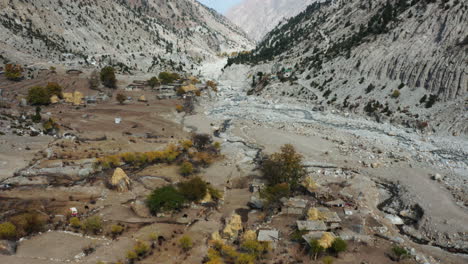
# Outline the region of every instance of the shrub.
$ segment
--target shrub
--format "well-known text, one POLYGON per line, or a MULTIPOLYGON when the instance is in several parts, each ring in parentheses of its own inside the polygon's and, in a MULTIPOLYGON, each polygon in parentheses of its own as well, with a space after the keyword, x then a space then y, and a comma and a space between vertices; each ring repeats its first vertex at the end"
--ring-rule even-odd
POLYGON ((290 235, 290 239, 295 242, 300 242, 304 241, 303 235, 305 235, 309 233, 309 231, 305 230, 296 230, 290 235))
POLYGON ((264 177, 268 182, 269 186, 274 186, 278 184, 285 183, 289 184, 290 190, 294 190, 298 187, 299 182, 307 173, 302 163, 303 156, 296 152, 295 148, 291 145, 288 144, 281 147, 281 152, 270 155, 267 159, 263 160, 261 166, 261 170, 264 177))
POLYGON ((16 226, 14 225, 10 222, 5 222, 0 224, 0 239, 15 239, 17 235, 17 233, 16 226))
POLYGON ((160 83, 159 79, 155 76, 153 77, 152 78, 148 80, 148 85, 153 88, 156 86, 160 84, 160 83))
POLYGON ((120 225, 112 225, 110 230, 112 235, 115 236, 122 234, 122 233, 124 229, 124 227, 120 225))
POLYGON ((27 100, 31 105, 46 105, 50 104, 50 97, 48 92, 44 87, 36 86, 35 87, 31 87, 28 91, 27 100))
POLYGON ((207 183, 203 181, 200 177, 196 177, 188 181, 179 183, 178 185, 178 189, 181 194, 189 201, 197 202, 203 199, 206 195, 208 191, 207 188, 207 183))
POLYGON ((368 88, 367 86, 365 93, 366 91, 366 95, 367 94, 374 90, 375 88, 376 87, 372 84, 369 84, 368 88))
POLYGON ((207 134, 193 134, 192 137, 192 141, 195 148, 200 151, 205 150, 208 145, 212 144, 213 140, 211 136, 207 134))
POLYGON ((429 97, 429 98, 425 105, 425 108, 430 108, 434 105, 438 98, 437 95, 432 95, 432 93, 429 97))
POLYGON ((89 83, 89 85, 90 89, 94 90, 98 90, 100 83, 100 77, 99 73, 95 70, 94 69, 90 76, 89 83))
POLYGON ((406 84, 402 83, 398 86, 399 91, 400 90, 406 86, 404 85, 406 84))
POLYGON ((135 252, 137 256, 142 257, 149 253, 150 249, 149 245, 148 244, 141 241, 138 241, 134 246, 134 252, 135 252))
POLYGON ((400 95, 401 94, 399 90, 394 90, 392 94, 391 95, 392 98, 398 98, 400 95))
POLYGON ((218 190, 212 187, 213 186, 208 186, 208 192, 213 200, 216 201, 220 200, 222 197, 222 193, 218 190))
POLYGON ((179 244, 181 248, 185 251, 189 251, 193 246, 193 244, 192 240, 189 236, 185 235, 179 240, 179 244))
POLYGON ((102 228, 102 219, 98 216, 92 216, 85 220, 82 226, 82 228, 85 232, 90 233, 96 234, 100 232, 102 228))
POLYGON ((239 254, 236 259, 235 264, 255 264, 255 256, 247 254, 239 254))
POLYGON ((186 151, 190 149, 193 145, 193 142, 190 140, 185 140, 180 143, 184 151, 186 151))
POLYGON ((194 154, 194 156, 193 160, 197 163, 201 165, 206 167, 207 166, 211 165, 213 163, 213 159, 211 155, 209 153, 205 152, 198 152, 194 154))
POLYGON ((403 259, 408 257, 410 255, 409 253, 405 248, 397 246, 395 246, 392 248, 392 252, 393 254, 396 258, 399 261, 403 259))
POLYGON ((184 107, 181 105, 176 105, 176 111, 180 113, 184 111, 184 107))
POLYGON ((55 82, 51 82, 50 84, 49 82, 45 88, 48 94, 49 98, 54 95, 56 95, 58 98, 63 99, 62 88, 59 84, 55 82))
POLYGON ((127 98, 126 96, 120 93, 118 93, 116 97, 116 100, 120 103, 118 104, 123 104, 127 98))
POLYGON ((23 77, 23 69, 20 65, 6 64, 5 67, 5 75, 8 80, 16 81, 20 81, 23 77))
POLYGON ((146 203, 152 214, 156 214, 162 212, 176 210, 181 208, 186 200, 184 196, 172 186, 165 186, 154 190, 147 200, 146 203))
POLYGON ((183 162, 179 170, 180 172, 183 176, 187 176, 193 173, 193 165, 189 162, 183 162))
POLYGON ((116 88, 116 84, 117 82, 114 68, 110 66, 107 66, 102 69, 100 73, 100 78, 103 85, 109 88, 116 88))
POLYGON ((322 263, 325 264, 333 264, 334 260, 334 258, 330 256, 326 256, 322 259, 322 263))
POLYGON ((82 224, 78 217, 73 217, 71 218, 70 218, 69 222, 70 226, 72 226, 74 228, 81 228, 82 224))
POLYGON ((42 121, 42 117, 40 113, 41 113, 41 109, 38 105, 35 110, 35 114, 31 117, 31 120, 35 123, 40 123, 42 121))
POLYGON ((330 249, 333 252, 337 255, 342 252, 346 251, 347 249, 347 244, 344 240, 340 238, 336 238, 333 242, 330 249))
POLYGON ((218 91, 217 84, 213 81, 210 80, 206 82, 206 86, 210 88, 215 92, 217 92, 218 91))
POLYGON ((45 223, 39 216, 37 213, 25 213, 13 217, 10 219, 11 223, 15 225, 17 229, 17 231, 20 236, 29 235, 35 233, 40 232, 43 230, 45 223))
POLYGON ((180 77, 177 73, 161 72, 158 77, 159 77, 159 79, 162 84, 166 84, 173 83, 175 81, 180 79, 180 77))
POLYGON ((269 250, 269 245, 266 243, 259 242, 255 240, 246 240, 248 241, 244 241, 241 245, 241 249, 249 254, 258 258, 264 254, 269 250))
POLYGON ((138 259, 138 255, 133 251, 128 251, 126 257, 130 262, 131 263, 137 259, 138 259))

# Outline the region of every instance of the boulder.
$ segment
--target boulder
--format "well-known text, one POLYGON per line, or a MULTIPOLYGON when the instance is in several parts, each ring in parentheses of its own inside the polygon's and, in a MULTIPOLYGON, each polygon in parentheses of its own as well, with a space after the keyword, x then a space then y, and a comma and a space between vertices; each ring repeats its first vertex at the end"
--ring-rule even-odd
POLYGON ((116 168, 118 169, 115 169, 114 173, 111 179, 110 184, 120 192, 126 192, 129 190, 130 184, 130 179, 126 174, 121 168, 116 168))
POLYGON ((444 177, 440 174, 439 173, 435 173, 437 174, 432 175, 432 179, 436 181, 442 181, 444 177))
POLYGON ((404 223, 404 222, 399 216, 387 214, 385 217, 385 219, 389 220, 392 224, 397 225, 403 225, 404 223))
POLYGON ((138 200, 132 203, 131 204, 131 208, 135 214, 139 217, 144 218, 150 218, 151 216, 151 214, 148 208, 143 201, 138 200))
POLYGON ((14 255, 16 252, 17 245, 15 242, 4 240, 0 240, 0 254, 3 255, 14 255))

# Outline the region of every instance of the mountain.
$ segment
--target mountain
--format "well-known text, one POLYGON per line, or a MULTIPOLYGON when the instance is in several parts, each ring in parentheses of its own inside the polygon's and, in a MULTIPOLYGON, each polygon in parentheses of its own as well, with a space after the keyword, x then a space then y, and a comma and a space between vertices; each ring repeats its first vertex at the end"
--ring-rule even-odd
POLYGON ((467 1, 447 0, 379 0, 373 1, 349 0, 347 1, 330 1, 312 4, 303 12, 273 29, 252 53, 242 54, 229 60, 228 65, 232 69, 236 68, 233 64, 249 65, 253 70, 270 73, 272 69, 291 68, 292 75, 287 83, 279 83, 275 80, 262 84, 267 87, 256 88, 249 92, 265 95, 287 97, 311 101, 326 107, 332 107, 348 112, 364 113, 380 121, 384 120, 424 130, 468 134, 468 118, 466 114, 468 107, 468 15, 468 5, 467 1))
POLYGON ((100 66, 110 64, 119 65, 126 69, 153 71, 163 68, 182 69, 190 68, 204 59, 214 57, 217 53, 249 49, 253 46, 243 31, 221 15, 194 0, 101 0, 97 1, 49 0, 0 0, 0 60, 34 64, 46 62, 50 64, 59 63, 74 66, 92 64, 100 66))
POLYGON ((318 1, 316 0, 244 0, 244 1, 228 10, 226 16, 232 21, 246 32, 250 37, 256 41, 259 41, 283 19, 293 17, 305 9, 309 5, 318 1))

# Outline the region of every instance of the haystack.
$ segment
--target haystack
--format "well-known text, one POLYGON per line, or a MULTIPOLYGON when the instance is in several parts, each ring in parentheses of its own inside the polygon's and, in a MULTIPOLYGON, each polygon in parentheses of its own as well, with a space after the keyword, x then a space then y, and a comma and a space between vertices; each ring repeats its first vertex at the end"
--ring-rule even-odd
POLYGON ((74 98, 73 93, 63 93, 63 97, 66 103, 73 103, 74 100, 72 99, 74 98))
POLYGON ((247 230, 243 235, 242 237, 243 241, 253 241, 251 240, 256 241, 257 239, 257 235, 255 231, 253 230, 247 230))
POLYGON ((332 234, 328 232, 324 232, 322 236, 318 241, 319 245, 323 247, 325 249, 327 249, 331 247, 334 240, 335 240, 335 236, 332 234))
POLYGON ((201 204, 205 204, 213 202, 213 200, 211 195, 208 191, 205 196, 200 202, 201 204))
POLYGON ((54 95, 50 97, 50 102, 51 104, 55 104, 59 102, 59 97, 56 95, 54 95))
POLYGON ((316 208, 310 208, 307 214, 307 219, 313 221, 322 220, 326 220, 326 216, 316 208))
POLYGON ((129 189, 130 184, 130 180, 128 176, 126 174, 121 168, 116 168, 118 169, 115 169, 114 173, 111 179, 111 185, 115 188, 120 192, 127 192, 129 189))
POLYGON ((148 102, 148 101, 144 95, 141 95, 138 100, 140 102, 148 102))
POLYGON ((317 191, 318 187, 317 183, 313 180, 312 176, 308 176, 307 179, 306 177, 302 183, 302 184, 309 192, 313 192, 317 191))
POLYGON ((223 236, 229 239, 233 239, 237 238, 238 234, 239 231, 242 230, 242 223, 241 216, 237 214, 234 213, 231 217, 229 221, 223 231, 223 236))
POLYGON ((83 101, 84 96, 81 92, 77 91, 76 90, 73 94, 73 105, 78 106, 76 105, 81 105, 83 101))

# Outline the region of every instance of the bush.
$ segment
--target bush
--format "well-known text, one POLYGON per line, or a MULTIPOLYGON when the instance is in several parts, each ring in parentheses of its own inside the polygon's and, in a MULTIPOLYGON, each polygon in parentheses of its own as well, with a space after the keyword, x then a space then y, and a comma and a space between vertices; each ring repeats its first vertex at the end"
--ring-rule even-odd
POLYGON ((211 136, 207 134, 193 134, 192 137, 192 141, 194 146, 197 150, 201 151, 205 150, 207 146, 212 144, 213 140, 211 136))
POLYGON ((309 242, 310 252, 314 257, 314 260, 317 260, 317 257, 325 250, 320 244, 318 240, 313 240, 309 242))
POLYGON ((137 256, 141 257, 145 256, 149 253, 150 249, 149 245, 146 243, 139 241, 134 245, 134 252, 135 252, 137 256))
POLYGON ((193 145, 193 142, 190 140, 185 140, 180 143, 180 144, 182 147, 184 151, 188 151, 193 145))
POLYGON ((35 87, 31 87, 28 91, 27 100, 31 105, 46 105, 50 104, 50 97, 48 92, 44 87, 36 86, 35 87))
POLYGON ((206 195, 208 191, 207 188, 207 183, 203 181, 200 177, 196 177, 188 181, 184 182, 178 184, 178 189, 181 194, 189 201, 197 202, 203 199, 206 195))
POLYGON ((99 73, 95 70, 94 69, 90 76, 89 83, 89 85, 90 89, 94 90, 98 90, 99 89, 100 81, 100 77, 99 73))
POLYGON ((367 86, 365 93, 366 91, 366 95, 367 94, 371 92, 375 89, 375 86, 373 84, 369 84, 368 88, 367 86))
POLYGON ((326 256, 322 259, 322 263, 325 264, 333 264, 334 260, 334 258, 330 256, 326 256))
POLYGON ((131 263, 137 259, 138 259, 138 255, 133 251, 128 251, 126 257, 130 262, 131 263))
POLYGON ((270 155, 267 159, 263 160, 261 166, 261 170, 264 177, 268 182, 268 186, 274 186, 283 183, 289 184, 290 190, 294 190, 298 187, 299 182, 307 173, 302 163, 303 156, 296 152, 295 148, 291 145, 288 144, 281 147, 281 152, 270 155))
POLYGON ((175 81, 180 79, 180 77, 177 73, 161 72, 158 77, 159 77, 159 79, 162 84, 166 84, 173 83, 175 81))
POLYGON ((257 259, 267 252, 269 249, 269 245, 266 243, 259 242, 255 240, 247 240, 241 244, 241 249, 246 252, 250 255, 255 256, 257 259))
POLYGON ((100 232, 102 228, 102 219, 98 216, 92 216, 85 220, 82 226, 82 228, 85 232, 90 233, 96 234, 100 232))
POLYGON ((430 108, 434 105, 438 98, 437 95, 432 95, 432 93, 429 97, 429 98, 425 105, 425 108, 430 108))
POLYGON ((346 251, 347 249, 347 244, 344 240, 340 238, 336 238, 333 242, 330 249, 333 252, 337 255, 342 252, 346 251))
POLYGON ((401 94, 399 90, 394 90, 392 94, 391 95, 392 98, 398 98, 400 95, 401 94))
POLYGON ((23 77, 23 69, 20 65, 6 64, 5 67, 5 75, 8 80, 16 81, 20 81, 23 77))
POLYGON ((122 234, 122 233, 124 229, 124 227, 120 225, 112 225, 110 231, 113 236, 116 236, 122 234))
POLYGON ((184 235, 179 241, 179 244, 181 248, 185 251, 189 251, 193 246, 193 244, 192 239, 188 236, 184 235))
POLYGON ((0 239, 15 239, 17 235, 17 233, 16 226, 14 225, 10 222, 5 222, 0 224, 0 239))
POLYGON ((146 203, 150 211, 154 215, 161 212, 176 210, 180 209, 186 201, 184 196, 172 186, 165 186, 167 187, 162 187, 155 190, 152 193, 147 199, 146 203))
POLYGON ((218 190, 212 187, 213 186, 208 186, 208 192, 213 200, 216 201, 220 200, 222 197, 222 193, 218 190))
POLYGON ((107 66, 102 69, 100 73, 100 78, 103 85, 109 88, 116 88, 116 84, 117 82, 114 68, 110 66, 107 66))
POLYGON ((156 86, 160 84, 160 83, 159 79, 155 76, 153 77, 152 78, 148 80, 148 85, 153 88, 156 86))
POLYGON ((392 252, 394 256, 395 256, 398 261, 402 260, 410 256, 409 252, 406 249, 398 246, 394 246, 392 249, 392 252))
POLYGON ((183 162, 179 170, 180 172, 183 176, 187 176, 193 173, 193 165, 189 162, 183 162))
POLYGON ((217 84, 213 81, 210 80, 206 82, 206 86, 210 88, 215 92, 217 92, 218 91, 217 84))
POLYGON ((78 219, 80 218, 75 217, 71 217, 69 221, 71 227, 72 226, 74 228, 81 228, 82 224, 80 220, 78 219))
POLYGON ((247 254, 239 254, 236 259, 235 264, 255 264, 255 256, 254 256, 247 254))
POLYGON ((126 96, 120 93, 118 93, 116 97, 116 100, 120 103, 118 104, 123 104, 127 98, 126 96))
POLYGON ((39 232, 43 231, 45 223, 46 222, 42 219, 40 217, 37 213, 23 213, 25 214, 18 215, 11 218, 10 221, 16 226, 18 234, 21 236, 28 235, 39 232))
POLYGON ((55 82, 51 82, 50 84, 49 82, 45 88, 48 94, 49 98, 54 95, 56 95, 58 98, 63 99, 62 88, 59 84, 55 82))

